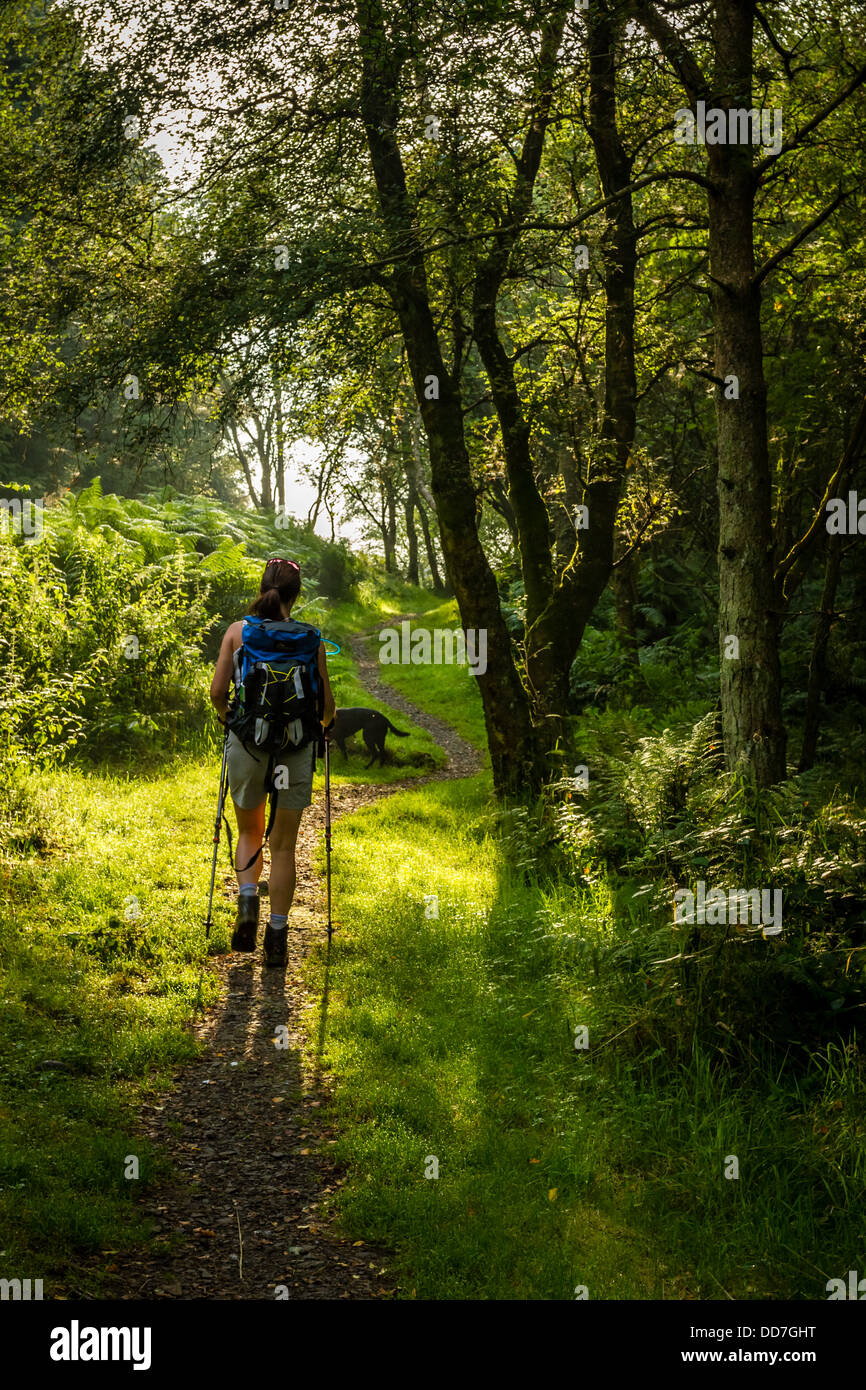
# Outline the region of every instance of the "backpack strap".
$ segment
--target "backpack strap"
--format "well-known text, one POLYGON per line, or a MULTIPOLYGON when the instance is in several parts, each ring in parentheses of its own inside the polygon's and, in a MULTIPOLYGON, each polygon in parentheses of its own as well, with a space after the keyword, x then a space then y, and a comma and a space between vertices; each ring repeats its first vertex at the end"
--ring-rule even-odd
MULTIPOLYGON (((233 652, 233 671, 234 697, 229 710, 228 722, 231 729, 231 717, 235 712, 244 678, 247 653, 243 644, 233 652)), ((236 731, 232 730, 246 752, 255 761, 259 763, 260 759, 250 746, 247 740, 240 738, 236 731)))
POLYGON ((271 755, 265 781, 265 789, 268 795, 269 810, 268 819, 263 839, 263 844, 268 841, 274 823, 277 810, 277 790, 273 775, 276 755, 271 755))

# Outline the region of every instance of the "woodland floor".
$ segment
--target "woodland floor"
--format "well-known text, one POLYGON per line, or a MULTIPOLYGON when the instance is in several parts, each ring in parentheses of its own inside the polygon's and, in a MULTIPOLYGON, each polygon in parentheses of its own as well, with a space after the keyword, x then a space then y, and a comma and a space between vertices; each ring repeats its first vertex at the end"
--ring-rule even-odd
MULTIPOLYGON (((140 1132, 171 1161, 172 1179, 142 1196, 141 1207, 155 1222, 156 1248, 118 1252, 103 1283, 104 1297, 126 1299, 273 1299, 279 1284, 295 1299, 376 1299, 395 1294, 383 1250, 341 1237, 334 1220, 321 1217, 321 1202, 340 1188, 342 1173, 326 1152, 335 1139, 328 1122, 329 1079, 318 1066, 324 1041, 322 1029, 315 1050, 305 1049, 304 1013, 314 1008, 302 980, 302 964, 311 944, 327 940, 324 883, 314 875, 314 853, 325 822, 322 796, 303 815, 297 846, 298 883, 289 924, 289 961, 284 971, 263 966, 261 947, 268 900, 263 896, 257 952, 212 958, 208 966, 220 976, 220 1001, 191 1027, 204 1048, 198 1059, 175 1074, 173 1089, 140 1112, 140 1132), (277 1049, 274 1040, 281 1025, 287 1030, 287 1046, 277 1049)), ((381 698, 430 731, 449 756, 449 766, 431 775, 383 786, 357 785, 332 789, 332 821, 348 815, 386 795, 431 781, 472 775, 481 764, 477 752, 446 725, 423 712, 378 678, 379 664, 368 653, 363 634, 351 643, 361 679, 372 699, 381 698)), ((236 896, 234 877, 226 874, 221 887, 227 899, 236 896)), ((334 835, 334 853, 339 854, 339 834, 334 835)))

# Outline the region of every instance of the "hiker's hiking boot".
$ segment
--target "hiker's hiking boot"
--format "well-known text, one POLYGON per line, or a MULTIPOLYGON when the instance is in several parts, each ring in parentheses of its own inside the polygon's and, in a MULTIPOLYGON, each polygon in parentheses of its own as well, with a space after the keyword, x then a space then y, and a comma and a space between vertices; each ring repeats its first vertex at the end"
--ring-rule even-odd
POLYGON ((285 967, 287 962, 287 942, 288 932, 287 927, 274 929, 269 922, 265 930, 264 943, 265 964, 270 967, 285 967))
POLYGON ((245 894, 238 897, 236 925, 231 940, 231 951, 251 952, 255 950, 259 917, 259 896, 245 894))

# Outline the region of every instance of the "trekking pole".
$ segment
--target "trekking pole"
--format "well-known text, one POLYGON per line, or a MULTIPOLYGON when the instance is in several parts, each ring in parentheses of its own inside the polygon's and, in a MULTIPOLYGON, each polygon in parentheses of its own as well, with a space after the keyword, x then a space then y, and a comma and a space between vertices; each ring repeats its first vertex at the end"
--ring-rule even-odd
POLYGON ((224 739, 217 809, 214 827, 212 869, 206 926, 206 940, 208 939, 212 923, 212 908, 214 893, 215 877, 225 794, 227 780, 226 775, 227 763, 228 729, 226 727, 224 739))
POLYGON ((331 881, 331 824, 329 748, 330 740, 325 736, 324 745, 325 789, 325 833, 326 855, 327 907, 327 916, 328 948, 330 948, 333 929, 332 922, 331 881))

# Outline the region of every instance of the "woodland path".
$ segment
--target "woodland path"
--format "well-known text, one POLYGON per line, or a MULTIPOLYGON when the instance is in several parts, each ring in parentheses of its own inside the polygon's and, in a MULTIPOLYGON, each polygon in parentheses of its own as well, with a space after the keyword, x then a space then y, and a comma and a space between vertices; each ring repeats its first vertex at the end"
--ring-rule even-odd
MULTIPOLYGON (((285 1285, 291 1299, 377 1299, 394 1293, 380 1249, 341 1238, 321 1213, 322 1200, 341 1186, 342 1174, 326 1152, 336 1140, 328 1122, 328 1077, 303 1056, 304 1014, 315 1007, 301 980, 302 963, 312 943, 326 940, 325 885, 314 876, 313 856, 325 823, 323 792, 302 817, 297 849, 298 883, 289 926, 289 960, 285 971, 262 966, 262 927, 255 955, 228 954, 209 961, 220 980, 220 1002, 192 1025, 193 1034, 204 1046, 201 1056, 175 1074, 173 1089, 140 1113, 141 1133, 172 1162, 172 1180, 142 1196, 141 1207, 152 1218, 169 1254, 142 1250, 118 1253, 104 1278, 105 1297, 126 1299, 275 1299, 275 1285, 285 1285), (279 1026, 287 1028, 288 1046, 278 1051, 273 1041, 279 1026)), ((429 730, 449 756, 448 766, 430 775, 381 786, 359 785, 332 788, 332 822, 395 792, 438 780, 469 776, 480 768, 480 754, 448 726, 421 711, 380 679, 378 663, 366 647, 367 632, 351 640, 351 648, 366 690, 429 730)), ((233 876, 225 875, 222 886, 226 899, 236 895, 233 876)), ((334 835, 334 854, 339 854, 339 833, 334 835)))

